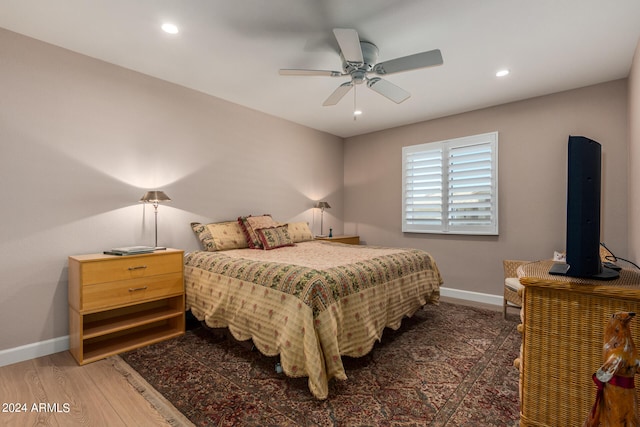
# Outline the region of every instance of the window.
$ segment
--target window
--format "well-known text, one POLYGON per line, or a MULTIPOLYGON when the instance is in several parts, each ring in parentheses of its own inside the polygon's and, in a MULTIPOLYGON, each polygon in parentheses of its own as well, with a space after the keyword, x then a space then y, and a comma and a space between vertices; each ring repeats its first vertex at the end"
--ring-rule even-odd
POLYGON ((443 141, 403 147, 403 221, 402 232, 498 235, 498 132, 484 134, 443 141))

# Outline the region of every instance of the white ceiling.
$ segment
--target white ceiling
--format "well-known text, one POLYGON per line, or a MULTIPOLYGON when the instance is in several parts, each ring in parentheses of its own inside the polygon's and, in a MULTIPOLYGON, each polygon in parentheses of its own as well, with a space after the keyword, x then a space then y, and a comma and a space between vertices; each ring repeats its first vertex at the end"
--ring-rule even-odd
POLYGON ((0 27, 159 78, 319 130, 346 137, 626 77, 640 36, 640 0, 232 0, 0 0, 0 27), (407 101, 398 105, 359 84, 356 103, 365 113, 353 121, 353 91, 336 106, 322 107, 323 101, 347 78, 279 76, 279 68, 342 69, 332 28, 356 28, 361 38, 379 46, 379 62, 437 48, 441 49, 445 65, 390 75, 384 78, 413 94, 407 101), (159 26, 169 20, 181 29, 177 35, 164 34, 159 26), (497 78, 494 73, 503 67, 511 70, 509 77, 497 78))

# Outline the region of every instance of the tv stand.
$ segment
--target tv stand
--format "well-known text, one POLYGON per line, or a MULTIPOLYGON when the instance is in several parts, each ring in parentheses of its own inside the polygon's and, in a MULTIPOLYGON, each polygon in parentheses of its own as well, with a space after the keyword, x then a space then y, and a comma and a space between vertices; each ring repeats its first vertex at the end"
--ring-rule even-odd
MULTIPOLYGON (((619 278, 619 272, 616 270, 603 266, 602 265, 601 270, 598 274, 586 276, 581 276, 579 277, 585 279, 602 280, 614 280, 619 278)), ((556 263, 549 269, 549 274, 553 275, 573 277, 578 277, 570 275, 570 265, 566 263, 556 263)))
MULTIPOLYGON (((520 281, 524 286, 522 297, 522 314, 523 324, 517 328, 524 332, 519 363, 521 391, 520 414, 520 427, 581 426, 593 405, 597 390, 591 376, 603 363, 602 353, 604 333, 608 318, 617 311, 634 311, 640 314, 640 270, 621 269, 619 279, 605 282, 593 280, 549 275, 553 260, 523 264, 518 270, 520 281)), ((640 325, 636 316, 631 325, 632 336, 637 345, 640 341, 640 325)), ((636 393, 640 397, 640 381, 636 381, 636 393)))

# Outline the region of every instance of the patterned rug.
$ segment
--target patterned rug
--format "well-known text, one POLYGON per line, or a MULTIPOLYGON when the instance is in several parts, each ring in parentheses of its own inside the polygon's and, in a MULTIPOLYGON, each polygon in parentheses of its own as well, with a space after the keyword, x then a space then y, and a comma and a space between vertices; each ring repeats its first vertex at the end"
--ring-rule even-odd
POLYGON ((188 330, 185 336, 123 354, 122 358, 195 425, 208 426, 515 426, 519 418, 518 397, 518 373, 512 362, 518 355, 521 337, 516 330, 517 318, 515 314, 505 321, 500 312, 442 302, 439 306, 427 306, 405 321, 399 331, 385 330, 383 338, 367 356, 358 359, 344 358, 348 381, 331 381, 329 399, 322 401, 314 399, 308 389, 306 379, 292 379, 276 372, 277 358, 263 356, 249 345, 215 334, 200 326, 188 330))

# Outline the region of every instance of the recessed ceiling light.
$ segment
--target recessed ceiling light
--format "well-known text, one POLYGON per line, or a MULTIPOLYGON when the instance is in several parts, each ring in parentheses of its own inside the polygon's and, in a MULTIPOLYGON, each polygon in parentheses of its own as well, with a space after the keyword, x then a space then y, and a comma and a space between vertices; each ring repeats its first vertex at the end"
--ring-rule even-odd
POLYGON ((497 77, 502 77, 506 76, 511 72, 507 69, 502 69, 504 70, 499 70, 496 74, 497 77))
POLYGON ((164 31, 167 33, 172 34, 177 34, 179 31, 177 26, 171 23, 164 23, 161 28, 164 31))

